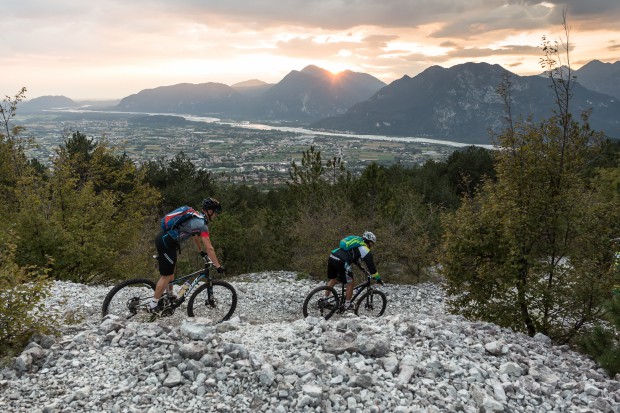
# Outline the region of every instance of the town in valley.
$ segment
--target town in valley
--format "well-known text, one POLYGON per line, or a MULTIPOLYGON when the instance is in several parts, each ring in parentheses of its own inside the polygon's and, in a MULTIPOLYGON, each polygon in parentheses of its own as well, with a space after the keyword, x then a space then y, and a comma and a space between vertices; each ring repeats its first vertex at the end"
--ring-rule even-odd
POLYGON ((51 164, 58 148, 77 131, 96 142, 104 142, 118 154, 124 153, 137 163, 161 159, 168 160, 182 152, 199 168, 207 169, 217 178, 231 182, 268 187, 276 186, 288 181, 292 162, 301 163, 302 153, 312 146, 319 151, 324 162, 339 157, 347 170, 356 175, 372 162, 387 166, 398 163, 406 167, 422 164, 430 160, 444 160, 459 146, 430 141, 422 142, 382 137, 357 137, 353 135, 317 133, 303 129, 251 124, 247 122, 232 122, 191 120, 178 116, 145 114, 82 112, 50 112, 41 114, 28 114, 16 117, 16 122, 26 128, 21 137, 30 138, 27 147, 27 156, 36 158, 45 165, 51 164))

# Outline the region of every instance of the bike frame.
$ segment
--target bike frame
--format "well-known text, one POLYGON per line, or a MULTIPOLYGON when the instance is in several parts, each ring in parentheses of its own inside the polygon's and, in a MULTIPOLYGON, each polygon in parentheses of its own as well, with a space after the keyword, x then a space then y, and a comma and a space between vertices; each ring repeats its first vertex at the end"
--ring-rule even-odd
MULTIPOLYGON (((372 277, 370 273, 364 268, 360 266, 359 268, 363 271, 367 278, 365 281, 353 287, 353 293, 351 298, 351 302, 355 302, 358 296, 367 289, 372 290, 374 288, 372 284, 372 277)), ((339 300, 340 301, 339 306, 339 310, 343 309, 346 299, 345 297, 346 293, 346 287, 347 283, 341 283, 341 294, 339 300)))
MULTIPOLYGON (((370 276, 368 276, 366 281, 357 285, 353 287, 353 294, 351 298, 351 302, 355 301, 358 296, 367 288, 372 289, 372 285, 371 283, 370 276)), ((346 287, 347 284, 345 284, 341 283, 342 288, 341 289, 341 298, 340 300, 342 305, 345 301, 346 287)))
MULTIPOLYGON (((209 259, 204 257, 205 265, 203 270, 199 270, 175 279, 168 284, 171 285, 181 285, 190 279, 194 278, 189 287, 185 292, 174 301, 172 303, 172 308, 176 309, 178 307, 185 301, 185 297, 191 296, 191 293, 202 280, 208 284, 207 293, 209 301, 213 299, 213 293, 212 286, 213 276, 210 272, 209 269, 213 262, 209 259)), ((165 292, 167 295, 167 290, 165 292)))

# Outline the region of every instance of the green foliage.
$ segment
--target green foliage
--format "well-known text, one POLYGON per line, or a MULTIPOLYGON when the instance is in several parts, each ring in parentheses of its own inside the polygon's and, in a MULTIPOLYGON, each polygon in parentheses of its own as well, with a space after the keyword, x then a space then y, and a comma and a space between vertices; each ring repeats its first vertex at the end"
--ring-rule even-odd
POLYGON ((50 279, 46 277, 46 271, 32 266, 22 267, 15 262, 15 255, 16 245, 8 242, 15 235, 9 232, 8 236, 0 236, 0 295, 1 299, 0 314, 0 357, 9 356, 19 352, 33 334, 38 333, 48 334, 54 332, 57 321, 55 316, 45 313, 44 306, 44 299, 49 295, 50 279))
POLYGON ((606 318, 609 322, 600 324, 583 335, 579 343, 584 352, 592 356, 612 377, 620 373, 620 293, 616 293, 607 304, 607 311, 606 318))
POLYGON ((582 326, 597 319, 602 313, 602 293, 609 290, 610 277, 604 275, 609 265, 609 239, 614 217, 608 212, 617 210, 618 204, 602 197, 584 178, 585 168, 596 147, 596 140, 587 126, 571 122, 569 132, 565 134, 559 118, 553 118, 538 125, 518 124, 514 134, 509 132, 499 138, 503 148, 498 154, 496 182, 487 182, 473 200, 465 200, 456 214, 446 216, 443 265, 453 300, 453 309, 475 318, 480 318, 530 334, 541 332, 561 342, 568 342, 582 326))
POLYGON ((12 121, 16 114, 18 104, 25 98, 26 89, 23 88, 13 97, 6 96, 0 104, 0 118, 2 121, 2 126, 0 130, 0 188, 5 204, 15 202, 16 184, 17 179, 21 176, 26 165, 22 142, 19 135, 23 132, 23 127, 19 126, 12 126, 12 121))
POLYGON ((24 87, 12 97, 6 96, 0 104, 0 119, 2 122, 2 131, 0 131, 0 137, 1 137, 8 141, 16 141, 21 133, 23 132, 23 126, 16 126, 12 125, 12 119, 16 116, 18 104, 26 97, 26 88, 24 87))
POLYGON ((302 187, 313 187, 320 184, 323 178, 323 174, 325 170, 321 160, 321 151, 315 151, 315 146, 311 146, 308 151, 303 151, 301 165, 298 165, 294 160, 291 164, 291 169, 290 173, 291 181, 291 185, 302 187))
POLYGON ((493 154, 490 150, 481 147, 469 146, 463 150, 455 151, 449 156, 446 162, 446 174, 449 185, 455 195, 460 197, 467 196, 472 197, 484 180, 489 179, 494 180, 496 175, 493 154))
POLYGON ((162 201, 159 214, 164 214, 182 205, 189 205, 198 208, 204 198, 212 196, 218 198, 219 194, 211 173, 195 166, 186 154, 181 152, 169 161, 162 159, 145 163, 141 166, 146 182, 153 187, 158 189, 162 197, 162 201))
MULTIPOLYGON (((0 135, 0 190, 2 194, 0 201, 0 213, 7 223, 0 234, 0 357, 11 356, 19 352, 33 334, 54 332, 57 321, 55 316, 44 313, 44 300, 49 293, 50 281, 47 277, 47 269, 30 264, 21 265, 16 261, 16 253, 20 237, 16 223, 11 219, 19 209, 18 198, 21 192, 20 181, 30 178, 33 168, 27 162, 23 152, 23 146, 19 135, 24 131, 20 126, 12 127, 11 122, 15 115, 18 103, 24 98, 26 89, 22 88, 14 98, 6 97, 0 105, 0 115, 4 124, 0 135)), ((47 258, 44 265, 48 264, 47 258)))
MULTIPOLYGON (((311 202, 300 202, 297 206, 296 216, 288 230, 291 237, 291 244, 289 248, 289 260, 293 269, 306 273, 314 277, 326 277, 327 259, 330 251, 338 246, 339 240, 346 235, 356 234, 365 229, 358 226, 355 217, 354 206, 343 195, 324 186, 320 191, 313 193, 311 202)), ((367 222, 365 225, 370 226, 367 222)))
POLYGON ((375 234, 379 237, 377 245, 374 249, 377 253, 377 265, 381 265, 383 274, 388 275, 391 283, 408 283, 425 281, 432 276, 432 266, 435 260, 435 249, 433 239, 439 217, 432 206, 423 203, 421 195, 408 191, 406 187, 396 188, 396 194, 386 201, 382 208, 380 217, 377 221, 375 234))
POLYGON ((433 237, 438 236, 438 219, 433 212, 437 209, 431 204, 425 202, 422 194, 412 189, 413 183, 417 177, 415 170, 409 171, 398 165, 387 168, 371 164, 358 179, 352 182, 349 197, 355 209, 354 222, 366 222, 366 228, 357 228, 355 234, 366 229, 372 230, 379 238, 377 244, 374 248, 377 264, 383 266, 385 273, 394 275, 394 281, 409 283, 423 281, 429 276, 428 272, 434 260, 433 250, 434 246, 433 237))
POLYGON ((422 202, 451 209, 459 207, 461 196, 472 196, 485 179, 495 179, 495 174, 493 153, 487 149, 479 147, 469 146, 462 150, 454 151, 446 161, 429 161, 422 165, 413 169, 409 174, 412 188, 423 196, 422 202))
POLYGON ((16 213, 16 227, 21 235, 17 258, 21 264, 45 265, 48 257, 53 257, 52 277, 86 283, 125 276, 128 269, 140 269, 131 253, 137 249, 146 223, 154 218, 150 215, 159 199, 158 193, 142 182, 142 178, 134 166, 123 157, 115 157, 105 145, 87 140, 78 132, 59 151, 52 174, 46 181, 33 174, 25 175, 19 181, 18 209, 16 213))
MULTIPOLYGON (((614 248, 610 251, 606 250, 609 256, 605 257, 607 262, 611 261, 613 264, 609 266, 608 271, 613 284, 610 299, 605 304, 606 313, 593 327, 589 327, 581 333, 578 343, 584 352, 594 358, 612 376, 620 373, 620 260, 618 255, 619 245, 617 241, 612 244, 614 248)), ((620 197, 620 170, 618 166, 618 154, 620 150, 616 145, 615 153, 608 154, 607 159, 613 160, 601 163, 604 167, 596 169, 599 173, 595 183, 600 193, 606 200, 615 200, 617 204, 620 197)), ((617 236, 619 232, 617 211, 604 211, 604 213, 613 213, 615 224, 611 232, 617 236)), ((610 292, 603 292, 607 297, 610 292)))

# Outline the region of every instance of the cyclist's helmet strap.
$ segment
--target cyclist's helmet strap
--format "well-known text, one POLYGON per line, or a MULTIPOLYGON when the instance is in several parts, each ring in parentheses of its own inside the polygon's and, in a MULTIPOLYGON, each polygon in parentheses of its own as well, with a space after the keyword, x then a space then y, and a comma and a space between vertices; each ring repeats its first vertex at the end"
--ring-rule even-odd
POLYGON ((369 231, 365 231, 363 234, 362 238, 366 241, 374 243, 376 243, 376 237, 373 233, 369 231))
POLYGON ((219 213, 222 211, 222 207, 220 203, 217 199, 213 198, 210 197, 203 200, 202 205, 202 209, 206 211, 211 210, 215 212, 219 213))

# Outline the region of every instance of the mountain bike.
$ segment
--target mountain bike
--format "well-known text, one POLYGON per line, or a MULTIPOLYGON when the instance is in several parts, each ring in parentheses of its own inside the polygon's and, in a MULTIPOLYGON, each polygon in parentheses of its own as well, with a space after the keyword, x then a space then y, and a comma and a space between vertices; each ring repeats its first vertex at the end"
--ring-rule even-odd
MULTIPOLYGON (((192 317, 205 317, 212 320, 213 324, 228 320, 234 312, 237 304, 237 293, 233 286, 226 281, 214 280, 209 271, 213 264, 209 258, 204 256, 204 268, 177 278, 169 284, 182 286, 177 297, 171 296, 166 290, 159 301, 164 305, 159 317, 165 317, 172 316, 177 308, 189 297, 187 305, 187 316, 192 317)), ((125 319, 131 319, 141 322, 150 322, 158 317, 149 311, 149 304, 154 292, 156 283, 151 280, 143 278, 136 278, 127 280, 113 287, 104 299, 102 309, 102 316, 113 314, 125 319)))
MULTIPOLYGON (((339 296, 335 288, 326 285, 320 286, 312 290, 306 297, 303 304, 303 313, 304 317, 313 316, 328 319, 337 313, 341 314, 346 312, 345 303, 345 292, 346 284, 341 283, 341 292, 339 296)), ((354 287, 351 302, 355 303, 353 310, 356 315, 364 315, 378 317, 384 314, 387 304, 387 297, 385 293, 376 288, 372 283, 374 279, 368 271, 364 268, 360 267, 367 277, 366 281, 354 287)), ((385 285, 382 280, 374 280, 382 285, 385 285)))

